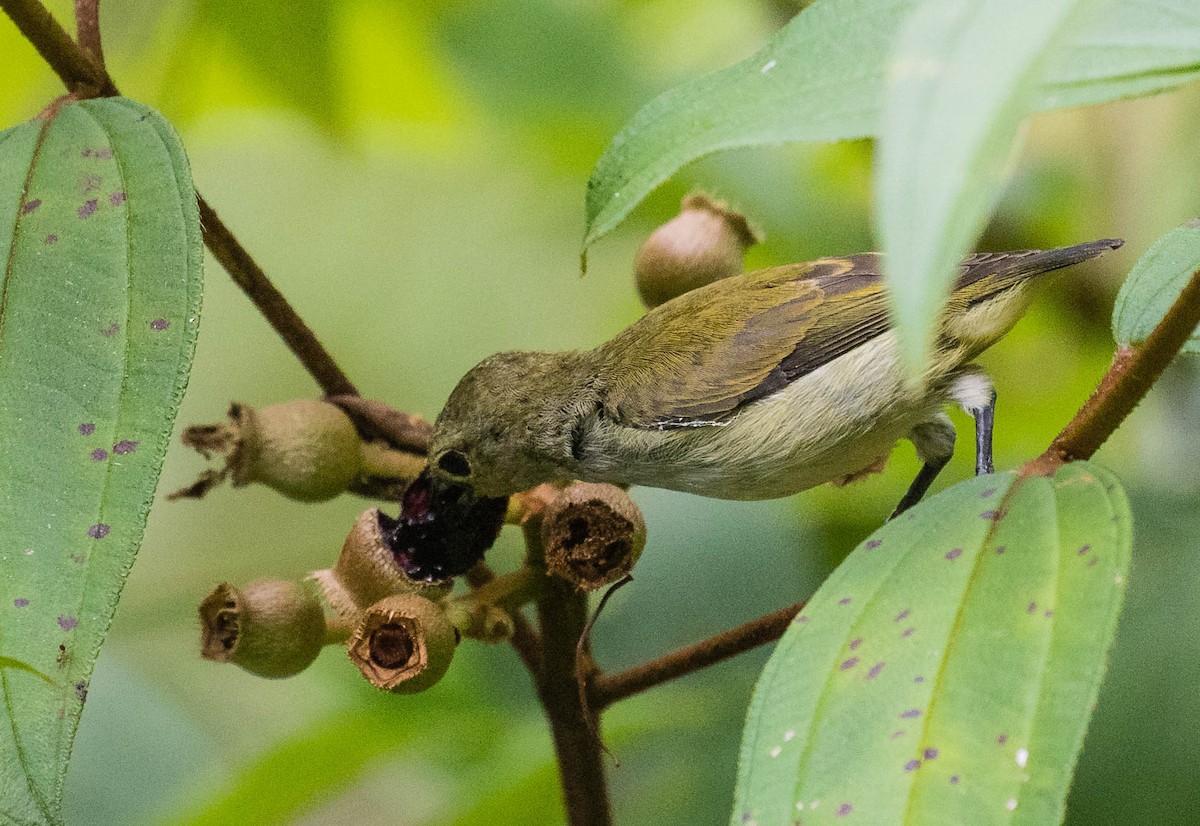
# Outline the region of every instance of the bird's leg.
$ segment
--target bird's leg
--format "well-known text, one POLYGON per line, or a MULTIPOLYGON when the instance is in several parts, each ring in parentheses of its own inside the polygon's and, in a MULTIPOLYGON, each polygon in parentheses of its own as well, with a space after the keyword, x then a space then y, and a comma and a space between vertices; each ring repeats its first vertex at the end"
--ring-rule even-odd
POLYGON ((976 475, 990 474, 994 472, 993 455, 993 436, 996 393, 991 380, 976 368, 971 372, 963 374, 956 378, 950 389, 950 395, 976 422, 976 475))
POLYGON ((928 421, 914 426, 908 435, 908 439, 912 442, 923 465, 904 496, 889 519, 893 519, 920 501, 928 490, 934 480, 953 455, 956 434, 953 424, 945 413, 940 412, 928 421))

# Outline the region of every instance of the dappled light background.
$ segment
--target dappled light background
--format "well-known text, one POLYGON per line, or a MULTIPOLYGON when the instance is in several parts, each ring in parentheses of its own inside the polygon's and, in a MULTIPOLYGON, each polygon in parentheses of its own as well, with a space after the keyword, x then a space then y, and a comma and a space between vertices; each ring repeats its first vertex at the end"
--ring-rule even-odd
MULTIPOLYGON (((235 2, 231 0, 110 0, 103 8, 108 66, 125 94, 156 107, 182 131, 198 188, 249 248, 366 395, 433 418, 459 375, 497 349, 592 347, 640 316, 631 276, 632 251, 693 186, 706 188, 744 210, 768 238, 748 256, 752 267, 871 249, 869 142, 723 154, 686 168, 591 253, 588 277, 578 277, 584 188, 592 163, 628 117, 662 89, 747 56, 800 5, 782 0, 524 0, 235 2)), ((303 574, 332 563, 354 518, 369 502, 348 496, 320 505, 296 504, 260 487, 218 490, 201 502, 166 503, 162 494, 190 482, 204 463, 176 442, 166 461, 158 502, 96 671, 68 779, 67 806, 71 824, 555 824, 563 820, 550 744, 529 680, 509 648, 464 644, 445 682, 420 697, 378 695, 334 646, 298 678, 269 682, 199 659, 195 605, 217 581, 303 574)), ((1112 235, 1128 239, 1125 249, 1051 280, 1030 317, 983 359, 998 387, 997 466, 1012 467, 1042 450, 1107 368, 1113 345, 1107 322, 1118 281, 1153 238, 1200 212, 1200 89, 1158 98, 1040 116, 1032 122, 1005 196, 980 249, 1057 246, 1112 235)), ((1200 801, 1193 770, 1200 755, 1200 377, 1187 362, 1176 365, 1097 459, 1123 477, 1134 503, 1135 545, 1132 581, 1111 664, 1070 800, 1071 824, 1190 823, 1200 801)), ((902 444, 881 476, 768 503, 727 503, 654 490, 635 490, 651 536, 634 583, 615 595, 594 632, 602 667, 625 667, 810 595, 839 559, 885 518, 917 468, 910 445, 902 444)), ((709 824, 728 819, 742 718, 765 650, 622 703, 604 718, 618 823, 709 824)), ((317 393, 315 386, 217 265, 209 259, 199 350, 178 425, 220 420, 230 399, 258 406, 317 393)), ((32 118, 62 88, 5 18, 0 21, 0 124, 32 118)), ((959 414, 959 453, 937 490, 971 473, 971 423, 959 414)), ((490 558, 499 570, 519 564, 519 538, 507 532, 490 558)), ((69 2, 51 6, 69 22, 69 2)))

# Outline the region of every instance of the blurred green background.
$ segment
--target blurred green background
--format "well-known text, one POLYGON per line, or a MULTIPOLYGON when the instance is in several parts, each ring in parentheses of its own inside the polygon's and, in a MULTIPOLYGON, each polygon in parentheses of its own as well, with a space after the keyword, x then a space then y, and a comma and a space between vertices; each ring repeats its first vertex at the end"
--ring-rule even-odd
MULTIPOLYGON (((584 183, 606 142, 645 101, 675 83, 741 59, 801 5, 783 0, 366 0, 267 2, 130 0, 103 6, 108 65, 126 94, 159 108, 183 133, 198 185, 367 395, 432 418, 462 372, 498 349, 590 347, 639 317, 629 266, 636 246, 696 186, 741 206, 767 236, 747 262, 756 266, 869 249, 870 145, 866 142, 725 154, 687 168, 592 253, 588 278, 577 277, 584 183)), ((199 659, 195 605, 217 581, 302 574, 331 564, 356 513, 370 503, 348 496, 316 507, 289 502, 265 489, 220 490, 202 502, 158 503, 95 674, 68 781, 67 808, 71 824, 554 824, 562 821, 549 740, 527 677, 508 648, 464 644, 446 681, 420 697, 389 697, 373 692, 335 647, 297 678, 271 683, 199 659)), ((1169 96, 1037 117, 983 249, 1052 246, 1112 235, 1129 239, 1124 250, 1053 281, 1030 316, 984 359, 1000 391, 996 464, 1008 468, 1040 452, 1108 367, 1110 304, 1122 274, 1155 237, 1200 212, 1200 89, 1169 96)), ((1193 823, 1200 800, 1200 542, 1200 372, 1181 362, 1097 457, 1122 476, 1134 503, 1136 547, 1132 582, 1111 665, 1070 799, 1070 824, 1193 823)), ((597 657, 606 669, 627 666, 808 596, 834 564, 885 518, 917 468, 910 446, 902 444, 882 476, 770 503, 724 503, 653 490, 635 490, 651 531, 636 583, 616 595, 594 632, 597 657)), ((606 717, 615 813, 622 824, 717 824, 728 818, 742 717, 765 650, 622 703, 606 717)), ((315 387, 217 265, 210 260, 200 346, 178 425, 220 420, 230 399, 258 405, 316 393, 315 387)), ((0 126, 27 120, 62 89, 7 20, 0 20, 0 126)), ((203 463, 178 445, 168 456, 160 491, 187 484, 203 463)), ((955 414, 965 436, 940 488, 971 472, 970 422, 955 414)), ((518 564, 519 542, 507 533, 490 559, 499 570, 518 564)), ((68 22, 70 2, 50 4, 68 22)))

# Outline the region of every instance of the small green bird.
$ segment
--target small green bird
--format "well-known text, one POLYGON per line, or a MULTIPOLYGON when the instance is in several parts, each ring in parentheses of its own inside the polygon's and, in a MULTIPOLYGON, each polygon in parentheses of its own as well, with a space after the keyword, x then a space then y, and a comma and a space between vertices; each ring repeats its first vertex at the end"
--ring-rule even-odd
POLYGON ((860 472, 888 454, 900 438, 911 440, 923 465, 893 515, 917 503, 952 455, 956 431, 942 407, 954 401, 976 419, 976 473, 991 473, 995 393, 989 377, 971 361, 1009 331, 1030 305, 1029 279, 1121 247, 1122 240, 1107 239, 1056 250, 977 254, 965 261, 939 324, 934 355, 917 381, 909 381, 890 321, 878 254, 871 253, 782 266, 733 276, 680 295, 649 312, 611 340, 588 352, 499 352, 473 367, 457 385, 436 422, 427 475, 432 494, 421 498, 425 508, 453 499, 456 518, 470 518, 471 502, 502 497, 547 482, 580 480, 661 487, 724 499, 764 499, 785 496, 860 472))

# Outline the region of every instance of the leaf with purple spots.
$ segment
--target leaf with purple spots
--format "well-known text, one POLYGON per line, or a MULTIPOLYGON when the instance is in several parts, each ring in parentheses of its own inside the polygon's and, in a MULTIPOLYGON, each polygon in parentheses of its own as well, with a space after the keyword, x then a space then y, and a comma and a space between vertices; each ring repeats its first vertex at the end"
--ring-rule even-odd
MULTIPOLYGON (((1073 766, 1096 697, 1123 592, 1130 551, 1128 504, 1111 474, 1092 464, 1062 467, 1053 478, 1029 478, 1018 484, 1014 473, 996 474, 959 484, 913 509, 914 519, 889 522, 851 554, 806 605, 804 629, 789 628, 764 669, 752 701, 743 738, 735 805, 760 824, 791 824, 797 803, 815 800, 846 801, 861 822, 911 824, 942 822, 1059 823, 1073 766), (1078 549, 1086 544, 1098 567, 1079 564, 1078 549), (982 519, 979 499, 987 489, 992 512, 982 519), (867 543, 886 542, 888 554, 871 553, 867 543), (786 730, 794 737, 773 755, 786 730), (863 665, 846 651, 870 654, 863 665)), ((835 822, 836 807, 807 815, 805 823, 835 822)))
POLYGON ((61 823, 60 800, 70 748, 93 665, 139 543, 194 349, 199 300, 202 252, 195 196, 183 151, 171 127, 150 109, 123 98, 66 103, 42 118, 0 134, 0 257, 8 262, 0 271, 0 322, 5 350, 0 362, 0 398, 6 400, 0 430, 0 547, 38 548, 22 565, 6 569, 0 590, 0 691, 5 712, 0 748, 3 811, 13 823, 61 823), (193 319, 156 332, 147 323, 159 319, 193 319), (56 502, 53 520, 44 511, 50 500, 56 502), (56 675, 52 682, 30 676, 56 675))

